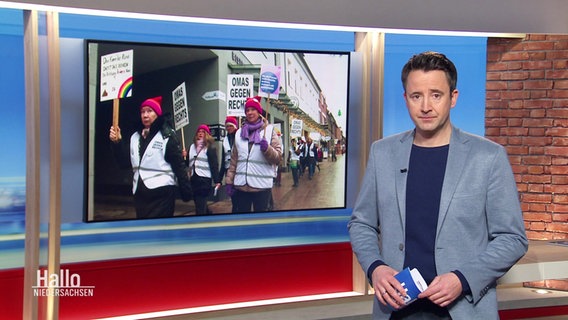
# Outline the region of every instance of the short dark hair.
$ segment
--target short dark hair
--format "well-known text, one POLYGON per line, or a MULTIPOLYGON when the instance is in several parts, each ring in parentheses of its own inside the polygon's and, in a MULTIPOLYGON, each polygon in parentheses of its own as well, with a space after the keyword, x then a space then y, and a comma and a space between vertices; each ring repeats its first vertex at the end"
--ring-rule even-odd
POLYGON ((455 90, 457 85, 457 71, 455 66, 451 60, 441 53, 432 51, 428 51, 412 56, 404 66, 402 70, 401 77, 403 88, 406 91, 406 84, 409 73, 415 70, 429 71, 436 70, 444 71, 446 75, 451 92, 455 90))

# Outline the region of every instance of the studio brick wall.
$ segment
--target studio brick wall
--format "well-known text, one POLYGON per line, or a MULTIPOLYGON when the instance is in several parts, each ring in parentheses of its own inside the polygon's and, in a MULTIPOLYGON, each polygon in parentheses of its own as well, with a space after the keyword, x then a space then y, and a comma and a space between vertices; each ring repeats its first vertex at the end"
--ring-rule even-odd
POLYGON ((487 67, 485 133, 486 137, 506 147, 517 182, 528 238, 534 240, 568 239, 568 35, 550 35, 530 34, 521 39, 499 38, 489 38, 487 49, 487 67))

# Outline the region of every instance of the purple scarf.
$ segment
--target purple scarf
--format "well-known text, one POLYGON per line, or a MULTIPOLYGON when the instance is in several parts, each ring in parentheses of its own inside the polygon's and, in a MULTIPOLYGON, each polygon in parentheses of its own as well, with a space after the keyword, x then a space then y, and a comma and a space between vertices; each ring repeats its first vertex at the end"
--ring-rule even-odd
POLYGON ((204 139, 200 139, 202 140, 197 140, 195 144, 196 144, 196 150, 197 154, 199 154, 203 148, 204 146, 204 139))
POLYGON ((253 124, 248 123, 248 122, 243 125, 241 132, 241 138, 249 141, 255 144, 259 144, 261 140, 260 135, 259 133, 264 124, 264 122, 259 118, 257 122, 253 124))

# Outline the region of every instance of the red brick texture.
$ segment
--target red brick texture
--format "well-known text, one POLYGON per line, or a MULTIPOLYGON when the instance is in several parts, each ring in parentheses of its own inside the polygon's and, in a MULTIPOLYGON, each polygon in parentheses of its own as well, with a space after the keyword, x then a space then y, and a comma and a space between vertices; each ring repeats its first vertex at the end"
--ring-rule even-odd
POLYGON ((487 68, 485 130, 486 137, 505 146, 508 152, 518 186, 528 238, 534 240, 568 239, 568 35, 543 35, 529 34, 524 39, 489 38, 487 45, 487 68))

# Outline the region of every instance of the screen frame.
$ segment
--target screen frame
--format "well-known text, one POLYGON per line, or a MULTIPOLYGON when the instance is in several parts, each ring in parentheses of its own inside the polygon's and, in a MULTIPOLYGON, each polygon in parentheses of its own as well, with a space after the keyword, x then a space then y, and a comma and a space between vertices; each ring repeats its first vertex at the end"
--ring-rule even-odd
MULTIPOLYGON (((98 113, 94 110, 100 110, 101 104, 109 104, 109 100, 102 102, 98 100, 100 96, 100 69, 93 67, 92 61, 100 62, 100 56, 107 53, 104 49, 93 57, 89 49, 90 45, 142 48, 151 48, 162 51, 166 49, 175 51, 179 50, 200 51, 216 51, 224 53, 231 52, 241 52, 281 55, 326 55, 343 57, 345 65, 343 77, 345 82, 344 93, 345 101, 343 113, 345 118, 344 125, 340 129, 340 145, 347 145, 347 134, 350 72, 351 58, 352 51, 339 51, 271 49, 262 49, 242 47, 232 47, 144 42, 117 41, 85 39, 85 56, 86 100, 87 112, 85 112, 86 143, 85 172, 85 205, 84 222, 98 222, 136 219, 131 217, 123 218, 98 218, 94 215, 97 208, 97 202, 96 179, 105 175, 100 166, 94 165, 99 153, 95 150, 102 150, 94 141, 96 135, 106 134, 108 140, 108 130, 99 130, 96 124, 98 120, 98 113)), ((341 203, 277 209, 270 212, 308 211, 312 210, 343 209, 347 208, 347 160, 346 158, 342 168, 341 197, 341 203)), ((212 129, 212 133, 218 141, 224 136, 225 130, 223 123, 225 117, 219 109, 220 114, 216 115, 213 119, 204 119, 204 121, 193 121, 193 127, 197 126, 199 122, 206 122, 212 129)), ((278 99, 272 99, 269 106, 270 112, 280 111, 289 112, 288 108, 296 103, 285 91, 284 98, 281 92, 278 99)), ((285 166, 290 142, 286 140, 283 144, 283 167, 285 166)), ((283 136, 289 137, 289 121, 285 121, 281 131, 283 136)), ((192 130, 187 130, 183 135, 186 141, 192 141, 192 130)), ((221 77, 218 77, 218 87, 221 92, 223 82, 221 77)), ((307 75, 318 84, 314 75, 308 70, 307 75)), ((220 160, 221 143, 217 143, 217 148, 220 160)), ((136 53, 135 50, 134 74, 137 70, 136 53)), ((125 108, 120 108, 120 118, 126 117, 123 113, 125 108)), ((130 102, 131 109, 136 109, 136 103, 130 102)), ((137 100, 127 96, 122 104, 126 105, 126 99, 137 100)), ((225 212, 214 216, 222 216, 231 212, 225 212)), ((337 132, 337 122, 333 119, 334 125, 337 132)), ((258 82, 258 74, 255 74, 255 82, 258 82)), ((253 64, 253 68, 259 69, 258 65, 253 64)), ((325 126, 330 127, 329 121, 325 126)), ((237 69, 236 62, 233 66, 237 69)), ((191 129, 191 124, 186 127, 191 129)))

